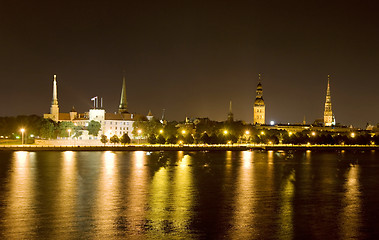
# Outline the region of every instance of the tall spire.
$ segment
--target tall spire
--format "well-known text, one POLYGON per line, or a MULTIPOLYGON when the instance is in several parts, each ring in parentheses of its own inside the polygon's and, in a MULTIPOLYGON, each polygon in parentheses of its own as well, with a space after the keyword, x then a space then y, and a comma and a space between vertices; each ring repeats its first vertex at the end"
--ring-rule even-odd
POLYGON ((233 122, 234 120, 234 116, 232 112, 232 101, 230 101, 229 107, 229 111, 227 119, 229 122, 233 122))
POLYGON ((56 75, 54 75, 53 86, 53 96, 50 109, 50 113, 48 117, 55 121, 59 121, 59 110, 57 94, 57 86, 56 75))
POLYGON ((127 110, 127 106, 126 89, 125 74, 124 72, 123 78, 123 82, 121 96, 120 102, 119 109, 118 108, 119 113, 125 113, 129 112, 127 110))
POLYGON ((325 105, 324 116, 324 125, 327 126, 332 126, 333 122, 334 122, 333 119, 332 105, 331 101, 330 86, 330 75, 328 75, 327 89, 325 105))
POLYGON ((57 86, 56 75, 54 75, 53 86, 53 92, 52 105, 58 105, 57 92, 57 86))

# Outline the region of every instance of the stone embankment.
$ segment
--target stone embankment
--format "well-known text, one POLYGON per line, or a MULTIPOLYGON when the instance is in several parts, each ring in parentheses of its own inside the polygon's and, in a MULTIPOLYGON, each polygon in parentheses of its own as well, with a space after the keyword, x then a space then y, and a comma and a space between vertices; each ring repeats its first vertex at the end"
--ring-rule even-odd
POLYGON ((152 145, 146 144, 144 145, 96 145, 92 146, 88 145, 0 145, 0 151, 235 151, 258 150, 272 150, 276 151, 281 150, 323 150, 321 151, 330 150, 354 150, 358 151, 373 150, 379 150, 379 145, 286 145, 280 144, 276 145, 252 144, 232 144, 210 145, 199 145, 195 144, 187 145, 162 145, 154 144, 152 145))

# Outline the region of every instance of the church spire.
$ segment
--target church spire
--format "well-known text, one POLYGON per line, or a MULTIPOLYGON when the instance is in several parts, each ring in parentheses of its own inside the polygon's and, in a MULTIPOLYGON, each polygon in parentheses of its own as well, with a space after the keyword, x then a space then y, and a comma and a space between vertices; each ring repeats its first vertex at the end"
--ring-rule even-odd
POLYGON ((126 91, 125 74, 123 76, 123 83, 122 87, 120 103, 118 111, 120 112, 118 113, 125 113, 129 112, 127 110, 127 104, 126 91))
POLYGON ((234 116, 232 112, 232 101, 230 101, 229 107, 229 111, 227 119, 229 122, 233 122, 234 120, 234 116))
POLYGON ((334 122, 333 118, 332 105, 331 101, 330 86, 330 75, 328 75, 327 89, 325 105, 324 116, 324 125, 327 126, 332 126, 334 122))
POLYGON ((59 110, 57 94, 57 86, 56 75, 54 75, 53 86, 53 96, 50 109, 50 113, 48 117, 57 122, 58 120, 59 122, 59 110))
POLYGON ((261 82, 261 74, 258 74, 258 79, 259 81, 256 90, 256 98, 254 102, 253 113, 253 124, 258 124, 260 125, 265 124, 265 106, 263 98, 263 88, 261 82))

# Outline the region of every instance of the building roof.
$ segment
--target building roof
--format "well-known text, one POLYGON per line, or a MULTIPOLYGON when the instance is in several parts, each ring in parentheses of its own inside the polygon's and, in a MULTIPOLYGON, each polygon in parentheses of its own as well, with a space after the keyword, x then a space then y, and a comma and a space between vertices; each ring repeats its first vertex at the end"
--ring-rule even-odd
POLYGON ((59 115, 58 120, 61 121, 69 121, 71 120, 70 115, 70 113, 59 113, 59 115))

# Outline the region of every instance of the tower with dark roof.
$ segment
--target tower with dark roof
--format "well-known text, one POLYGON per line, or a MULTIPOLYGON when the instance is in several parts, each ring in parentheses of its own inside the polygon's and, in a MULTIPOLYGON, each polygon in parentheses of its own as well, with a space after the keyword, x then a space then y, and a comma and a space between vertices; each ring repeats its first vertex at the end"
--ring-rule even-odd
POLYGON ((126 89, 125 74, 123 77, 123 83, 122 87, 121 96, 120 102, 118 110, 119 113, 128 113, 127 106, 126 89))
POLYGON ((260 125, 265 124, 265 106, 263 98, 263 90, 261 82, 261 74, 259 74, 259 82, 257 86, 256 93, 256 98, 254 104, 254 115, 253 124, 258 124, 260 125))

